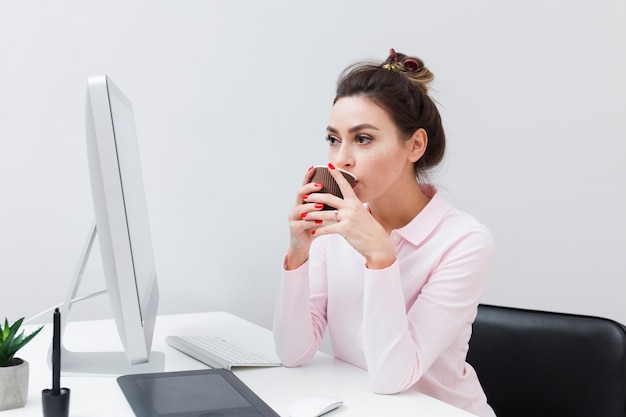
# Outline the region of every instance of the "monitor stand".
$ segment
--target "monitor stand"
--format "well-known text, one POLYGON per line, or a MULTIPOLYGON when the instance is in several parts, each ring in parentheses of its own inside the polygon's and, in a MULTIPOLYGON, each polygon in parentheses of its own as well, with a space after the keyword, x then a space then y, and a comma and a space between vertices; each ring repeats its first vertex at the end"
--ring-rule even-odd
MULTIPOLYGON (((68 350, 63 344, 63 337, 61 337, 61 374, 67 376, 114 376, 129 374, 164 372, 165 353, 152 351, 148 362, 139 364, 131 365, 125 353, 121 351, 103 352, 77 352, 68 350)), ((65 332, 67 321, 71 307, 74 301, 82 280, 85 268, 98 231, 95 222, 90 228, 72 281, 64 303, 60 309, 61 315, 61 335, 65 332)), ((51 366, 52 350, 51 344, 48 354, 48 365, 51 366)), ((103 294, 107 291, 100 291, 94 295, 103 294)))

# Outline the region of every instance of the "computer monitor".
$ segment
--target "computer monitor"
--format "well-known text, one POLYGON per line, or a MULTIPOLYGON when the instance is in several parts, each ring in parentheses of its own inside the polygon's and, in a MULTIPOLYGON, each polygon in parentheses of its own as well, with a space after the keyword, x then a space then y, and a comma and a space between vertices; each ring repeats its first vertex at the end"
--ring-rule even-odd
POLYGON ((62 347, 62 371, 66 374, 124 374, 163 371, 164 357, 161 352, 151 352, 151 348, 159 298, 159 294, 155 264, 132 103, 107 76, 88 77, 85 114, 86 140, 89 170, 96 222, 90 230, 72 283, 62 310, 62 330, 66 327, 69 310, 77 292, 96 234, 98 238, 109 302, 124 352, 74 352, 62 347))

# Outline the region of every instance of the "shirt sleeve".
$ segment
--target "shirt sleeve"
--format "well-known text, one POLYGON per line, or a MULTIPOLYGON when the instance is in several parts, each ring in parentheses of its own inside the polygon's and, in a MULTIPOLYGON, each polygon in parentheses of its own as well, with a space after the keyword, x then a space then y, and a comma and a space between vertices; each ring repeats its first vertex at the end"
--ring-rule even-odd
POLYGON ((482 225, 477 225, 450 245, 412 305, 406 305, 403 292, 400 266, 397 262, 385 270, 366 270, 364 292, 364 351, 372 390, 377 393, 390 394, 405 391, 415 384, 455 341, 459 336, 474 320, 477 306, 484 291, 491 268, 494 248, 490 233, 482 225))
MULTIPOLYGON (((326 267, 320 264, 325 262, 325 256, 311 256, 307 262, 295 270, 287 270, 283 267, 281 280, 276 298, 273 331, 277 354, 284 366, 292 367, 298 366, 310 360, 316 352, 323 338, 327 322, 326 314, 327 298, 327 288, 326 281, 322 275, 326 267), (318 278, 314 280, 309 280, 310 270, 317 271, 318 278)), ((318 242, 323 239, 318 239, 312 244, 311 253, 322 250, 318 242)))

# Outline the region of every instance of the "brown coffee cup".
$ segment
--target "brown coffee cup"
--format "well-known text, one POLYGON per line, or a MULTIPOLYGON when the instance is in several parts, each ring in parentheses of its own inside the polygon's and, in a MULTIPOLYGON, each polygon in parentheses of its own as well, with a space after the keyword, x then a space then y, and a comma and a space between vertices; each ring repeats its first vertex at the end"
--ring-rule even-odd
MULTIPOLYGON (((315 172, 312 178, 311 182, 318 182, 322 183, 322 189, 318 192, 332 194, 340 198, 344 197, 337 183, 330 173, 328 166, 314 166, 315 172)), ((353 188, 357 178, 352 174, 341 169, 336 169, 342 173, 345 179, 349 182, 353 188)), ((334 210, 336 209, 326 204, 322 210, 334 210)))

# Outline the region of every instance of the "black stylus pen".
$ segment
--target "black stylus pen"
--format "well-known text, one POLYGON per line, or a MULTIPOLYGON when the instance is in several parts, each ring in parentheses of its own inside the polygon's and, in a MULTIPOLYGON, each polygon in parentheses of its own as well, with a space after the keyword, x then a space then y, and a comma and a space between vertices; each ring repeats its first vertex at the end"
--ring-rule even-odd
POLYGON ((60 395, 60 380, 61 358, 61 344, 60 340, 61 336, 61 315, 58 307, 56 308, 53 317, 53 339, 52 362, 52 395, 60 395))
POLYGON ((69 417, 70 388, 60 388, 61 366, 61 314, 58 307, 56 308, 53 315, 53 334, 51 360, 52 376, 52 388, 42 390, 42 401, 43 417, 69 417))

